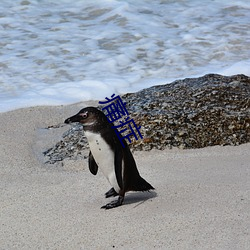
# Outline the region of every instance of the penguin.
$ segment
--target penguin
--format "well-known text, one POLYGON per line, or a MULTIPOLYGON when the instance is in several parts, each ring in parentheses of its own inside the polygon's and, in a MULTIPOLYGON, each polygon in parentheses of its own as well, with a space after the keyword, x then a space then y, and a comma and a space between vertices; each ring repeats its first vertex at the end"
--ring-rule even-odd
POLYGON ((105 198, 118 196, 118 199, 111 202, 101 207, 104 209, 111 209, 122 205, 125 197, 125 193, 129 191, 147 191, 155 189, 148 182, 141 177, 138 170, 133 156, 125 140, 121 138, 119 138, 115 131, 114 124, 109 122, 107 118, 103 112, 94 107, 86 107, 81 110, 75 115, 66 119, 64 123, 68 124, 76 122, 80 123, 83 127, 84 132, 89 144, 90 149, 88 161, 90 171, 93 175, 97 174, 99 167, 112 187, 109 191, 105 193, 105 198), (123 140, 124 147, 120 140, 123 140))

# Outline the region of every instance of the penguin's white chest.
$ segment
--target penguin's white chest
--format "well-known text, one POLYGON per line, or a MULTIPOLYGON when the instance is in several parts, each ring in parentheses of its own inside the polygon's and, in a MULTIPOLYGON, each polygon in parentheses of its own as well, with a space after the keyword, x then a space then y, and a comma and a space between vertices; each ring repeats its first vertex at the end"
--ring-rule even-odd
POLYGON ((102 138, 100 134, 94 133, 87 131, 86 130, 85 134, 88 140, 89 146, 96 163, 110 183, 112 187, 116 190, 114 191, 119 192, 120 189, 116 178, 115 169, 115 163, 114 158, 115 156, 113 151, 103 138, 102 138))

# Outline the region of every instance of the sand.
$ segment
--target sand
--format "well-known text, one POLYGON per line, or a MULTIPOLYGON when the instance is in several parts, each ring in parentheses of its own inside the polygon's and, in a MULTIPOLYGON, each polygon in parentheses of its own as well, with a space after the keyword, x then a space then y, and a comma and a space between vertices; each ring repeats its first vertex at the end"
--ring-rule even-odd
POLYGON ((1 139, 0 162, 0 249, 160 249, 250 249, 250 143, 234 147, 230 146, 217 146, 209 148, 190 150, 182 150, 176 149, 160 151, 154 150, 147 152, 135 152, 134 155, 141 175, 156 188, 155 192, 135 193, 127 193, 123 206, 109 210, 104 210, 99 208, 110 200, 104 199, 104 194, 110 187, 100 171, 95 177, 88 170, 87 160, 81 160, 75 161, 65 160, 63 164, 53 165, 43 165, 42 151, 55 144, 69 127, 64 127, 59 129, 45 130, 46 126, 59 123, 89 103, 68 106, 27 108, 0 114, 1 139))

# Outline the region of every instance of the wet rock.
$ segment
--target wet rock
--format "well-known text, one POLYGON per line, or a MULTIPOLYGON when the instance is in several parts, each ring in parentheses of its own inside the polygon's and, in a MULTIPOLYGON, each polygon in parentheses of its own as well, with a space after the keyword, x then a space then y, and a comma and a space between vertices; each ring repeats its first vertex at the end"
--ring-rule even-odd
MULTIPOLYGON (((121 96, 122 100, 128 104, 126 106, 131 118, 133 118, 137 126, 141 126, 141 133, 144 139, 133 140, 129 147, 134 150, 150 150, 154 148, 162 150, 166 148, 178 147, 183 149, 194 148, 199 148, 217 145, 238 145, 244 143, 250 142, 250 78, 243 75, 237 75, 229 77, 214 74, 210 74, 199 78, 190 78, 176 81, 170 84, 155 86, 145 89, 136 93, 131 93, 121 96)), ((54 162, 66 158, 87 157, 81 154, 88 146, 80 125, 72 128, 63 135, 62 141, 57 143, 54 147, 44 152, 44 155, 49 158, 49 162, 54 162)))

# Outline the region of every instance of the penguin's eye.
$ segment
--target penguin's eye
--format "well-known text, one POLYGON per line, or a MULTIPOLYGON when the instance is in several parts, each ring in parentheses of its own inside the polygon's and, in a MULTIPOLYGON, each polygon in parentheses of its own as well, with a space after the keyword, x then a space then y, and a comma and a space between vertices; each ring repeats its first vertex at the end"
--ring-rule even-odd
POLYGON ((78 114, 83 118, 86 119, 88 116, 88 112, 84 112, 86 113, 82 113, 78 114))

